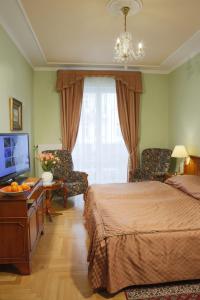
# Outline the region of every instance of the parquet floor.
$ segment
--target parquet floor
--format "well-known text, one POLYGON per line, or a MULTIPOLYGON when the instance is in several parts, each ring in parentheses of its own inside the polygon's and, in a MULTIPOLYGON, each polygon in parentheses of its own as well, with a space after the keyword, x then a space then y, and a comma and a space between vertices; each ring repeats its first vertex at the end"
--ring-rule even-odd
POLYGON ((81 299, 95 300, 106 299, 125 300, 125 296, 123 292, 119 293, 112 297, 105 293, 93 293, 88 281, 87 274, 87 245, 88 243, 86 230, 83 225, 82 213, 83 207, 83 201, 81 197, 78 197, 68 200, 67 210, 62 208, 62 204, 56 203, 56 209, 61 211, 64 214, 54 217, 52 224, 46 219, 45 228, 45 233, 41 238, 33 256, 32 274, 28 276, 23 276, 15 274, 12 268, 0 267, 0 300, 83 300, 81 299))

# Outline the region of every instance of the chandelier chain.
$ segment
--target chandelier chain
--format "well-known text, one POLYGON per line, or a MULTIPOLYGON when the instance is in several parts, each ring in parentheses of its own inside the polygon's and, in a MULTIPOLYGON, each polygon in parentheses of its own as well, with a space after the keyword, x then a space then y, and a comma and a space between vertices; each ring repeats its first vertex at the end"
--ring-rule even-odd
POLYGON ((127 20, 127 15, 125 15, 125 24, 124 25, 125 31, 126 33, 127 20))
POLYGON ((125 31, 126 33, 127 23, 127 16, 129 12, 130 8, 127 6, 124 7, 123 6, 121 10, 124 16, 124 25, 125 31))

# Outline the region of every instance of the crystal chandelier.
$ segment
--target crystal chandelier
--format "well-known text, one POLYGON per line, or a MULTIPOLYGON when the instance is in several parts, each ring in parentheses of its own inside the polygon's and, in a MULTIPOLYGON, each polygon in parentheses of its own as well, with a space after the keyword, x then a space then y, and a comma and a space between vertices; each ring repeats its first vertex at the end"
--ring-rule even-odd
POLYGON ((124 32, 120 34, 116 41, 114 49, 114 60, 120 63, 122 63, 126 66, 128 62, 131 62, 132 60, 136 60, 140 58, 143 58, 145 54, 144 49, 142 42, 139 42, 135 50, 133 43, 133 39, 131 33, 126 31, 127 23, 127 16, 129 12, 130 8, 127 6, 125 6, 121 8, 121 10, 124 16, 124 32))

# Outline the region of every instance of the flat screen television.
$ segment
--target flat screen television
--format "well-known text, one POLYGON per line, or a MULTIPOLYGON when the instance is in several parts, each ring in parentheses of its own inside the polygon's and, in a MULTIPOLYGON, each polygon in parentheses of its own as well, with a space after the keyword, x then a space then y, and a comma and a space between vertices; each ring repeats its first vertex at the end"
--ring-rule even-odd
POLYGON ((1 183, 7 181, 17 178, 20 175, 30 170, 30 166, 29 145, 29 137, 27 133, 3 133, 5 134, 0 133, 0 181, 1 183))

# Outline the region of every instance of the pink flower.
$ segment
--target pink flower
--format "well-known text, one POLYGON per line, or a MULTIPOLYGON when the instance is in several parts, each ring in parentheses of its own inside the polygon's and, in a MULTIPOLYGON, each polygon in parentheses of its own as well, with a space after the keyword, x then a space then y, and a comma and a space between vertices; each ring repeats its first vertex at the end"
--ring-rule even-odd
POLYGON ((58 163, 59 159, 57 156, 47 152, 48 153, 42 153, 36 157, 40 160, 41 164, 42 167, 44 171, 49 171, 53 169, 57 163, 58 163))

